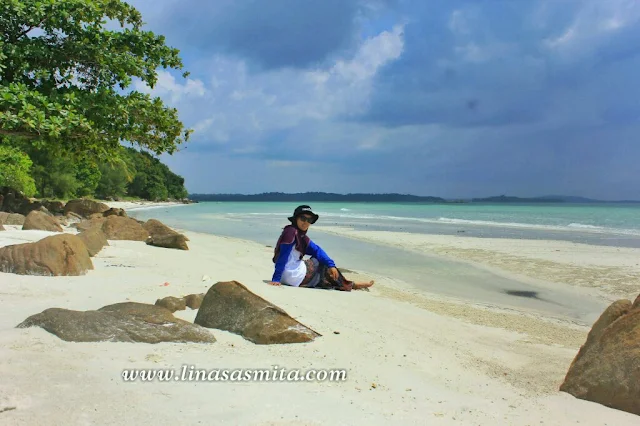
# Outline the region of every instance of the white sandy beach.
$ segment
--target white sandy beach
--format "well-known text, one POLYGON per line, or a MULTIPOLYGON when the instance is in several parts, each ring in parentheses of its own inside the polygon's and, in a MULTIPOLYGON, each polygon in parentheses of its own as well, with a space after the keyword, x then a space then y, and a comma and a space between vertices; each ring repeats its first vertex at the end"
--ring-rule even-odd
POLYGON ((169 201, 163 202, 157 202, 142 200, 137 200, 135 201, 101 201, 113 208, 120 208, 128 211, 140 209, 160 208, 165 207, 172 207, 186 205, 180 202, 169 201))
MULTIPOLYGON (((112 241, 93 260, 95 269, 82 277, 40 277, 0 274, 0 424, 23 425, 145 424, 185 424, 315 425, 324 424, 534 425, 638 425, 637 416, 578 399, 556 390, 590 328, 501 309, 490 309, 431 296, 401 282, 376 275, 373 289, 349 293, 268 286, 272 271, 272 249, 256 243, 186 231, 189 240, 189 252, 148 246, 142 242, 112 241), (205 292, 214 282, 237 280, 323 336, 308 344, 258 346, 228 332, 210 330, 218 340, 215 344, 68 343, 40 328, 16 329, 17 323, 50 307, 88 310, 123 301, 154 303, 158 298, 205 292), (122 382, 122 369, 180 369, 185 365, 207 370, 243 368, 348 369, 347 382, 296 383, 254 382, 122 382)), ((528 276, 523 266, 535 263, 535 279, 561 279, 579 287, 609 277, 607 291, 634 294, 638 273, 638 250, 580 246, 554 241, 497 241, 449 236, 406 236, 402 247, 455 257, 488 267, 528 276)), ((0 234, 0 246, 39 239, 50 233, 6 227, 0 234)), ((358 234, 350 230, 322 229, 389 244, 384 233, 358 234)), ((193 322, 196 310, 177 311, 176 316, 193 322)), ((361 281, 370 278, 363 271, 351 276, 361 281)))

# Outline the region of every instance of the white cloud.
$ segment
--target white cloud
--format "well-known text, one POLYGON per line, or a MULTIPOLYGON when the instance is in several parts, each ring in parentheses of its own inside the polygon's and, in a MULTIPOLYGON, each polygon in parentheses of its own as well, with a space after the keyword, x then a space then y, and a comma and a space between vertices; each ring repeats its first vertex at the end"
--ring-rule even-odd
MULTIPOLYGON (((582 3, 582 7, 576 14, 574 19, 568 27, 559 35, 549 37, 542 42, 546 47, 561 54, 574 54, 578 55, 592 51, 606 42, 608 37, 632 25, 640 23, 640 3, 636 0, 608 0, 604 2, 597 0, 590 0, 582 3)), ((553 13, 553 9, 549 8, 546 12, 553 13)))
POLYGON ((134 88, 139 91, 145 93, 149 93, 166 98, 173 103, 180 102, 183 98, 198 97, 203 97, 207 92, 204 83, 200 80, 187 78, 184 84, 178 83, 173 75, 167 71, 159 71, 156 86, 152 89, 146 84, 139 80, 134 83, 134 88))
POLYGON ((191 142, 201 144, 233 141, 234 148, 244 152, 242 148, 258 144, 271 133, 291 129, 303 123, 316 122, 363 112, 367 107, 371 94, 373 80, 382 66, 401 57, 404 47, 402 26, 398 26, 363 41, 351 58, 339 58, 326 67, 307 70, 284 69, 259 73, 251 73, 244 62, 227 57, 217 56, 199 64, 191 69, 207 69, 212 74, 194 82, 179 86, 170 74, 162 74, 155 91, 163 94, 179 108, 186 124, 195 130, 191 142), (206 88, 202 81, 210 82, 206 88))
POLYGON ((215 143, 226 143, 230 141, 230 136, 226 130, 227 117, 222 114, 217 114, 215 115, 197 122, 192 127, 194 131, 194 136, 197 135, 208 140, 209 141, 215 143))
POLYGON ((398 59, 401 56, 403 48, 403 26, 397 26, 390 32, 386 31, 373 38, 366 40, 361 47, 353 60, 347 61, 341 60, 336 63, 330 72, 354 83, 369 80, 376 74, 379 68, 388 62, 398 59))

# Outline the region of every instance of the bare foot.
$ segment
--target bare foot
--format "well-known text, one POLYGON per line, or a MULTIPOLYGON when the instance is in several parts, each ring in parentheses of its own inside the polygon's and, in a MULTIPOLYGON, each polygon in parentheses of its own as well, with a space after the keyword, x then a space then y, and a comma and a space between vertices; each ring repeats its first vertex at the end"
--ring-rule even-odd
POLYGON ((358 290, 370 287, 374 285, 374 280, 369 281, 371 282, 365 283, 354 283, 353 289, 356 290, 358 290))

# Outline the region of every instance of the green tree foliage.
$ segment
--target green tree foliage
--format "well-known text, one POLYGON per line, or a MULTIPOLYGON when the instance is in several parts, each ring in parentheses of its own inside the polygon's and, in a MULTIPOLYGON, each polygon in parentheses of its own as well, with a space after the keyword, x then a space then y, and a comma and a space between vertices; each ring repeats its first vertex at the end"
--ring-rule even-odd
POLYGON ((129 197, 153 200, 182 199, 187 198, 188 194, 184 185, 184 178, 174 173, 158 159, 146 152, 141 152, 131 148, 120 147, 116 156, 107 161, 97 164, 91 159, 72 160, 57 156, 48 155, 46 151, 37 150, 26 143, 24 153, 18 148, 0 145, 0 165, 9 164, 21 164, 20 168, 14 167, 2 167, 5 182, 17 182, 17 176, 27 176, 27 182, 31 182, 32 189, 27 191, 25 185, 14 187, 30 194, 43 198, 69 199, 79 197, 96 197, 101 199, 129 197))
POLYGON ((88 158, 83 158, 75 164, 74 173, 76 181, 77 179, 78 185, 75 195, 81 197, 90 196, 94 195, 101 178, 101 171, 97 163, 93 160, 88 158))
MULTIPOLYGON (((166 46, 164 37, 142 29, 142 16, 136 9, 121 0, 1 0, 0 5, 0 134, 14 138, 25 138, 35 149, 47 151, 56 157, 78 156, 105 159, 118 152, 123 140, 158 154, 175 152, 188 138, 190 133, 180 121, 176 110, 166 107, 160 99, 130 89, 135 77, 154 88, 158 68, 182 69, 183 65, 176 49, 166 46)), ((96 173, 87 169, 80 172, 90 183, 83 181, 74 191, 88 192, 96 180, 96 173)), ((64 180, 73 173, 67 169, 64 180)))
POLYGON ((33 162, 31 174, 35 182, 38 196, 44 198, 60 198, 64 199, 79 196, 85 196, 93 194, 100 178, 99 171, 94 162, 89 159, 72 159, 60 156, 51 155, 45 150, 38 150, 27 143, 23 143, 22 148, 29 156, 33 162))
POLYGON ((128 186, 132 179, 130 170, 124 161, 117 161, 110 163, 104 163, 100 164, 99 169, 101 176, 96 189, 96 197, 103 199, 121 197, 127 195, 128 186))
POLYGON ((21 191, 28 196, 32 196, 36 194, 36 189, 34 180, 30 174, 32 162, 28 155, 22 152, 17 148, 0 144, 0 187, 7 186, 21 191))
POLYGON ((79 183, 73 174, 62 169, 58 169, 50 172, 47 176, 50 183, 48 196, 63 199, 75 198, 75 195, 80 186, 79 183))
POLYGON ((146 152, 142 151, 137 151, 131 148, 124 148, 125 163, 129 164, 129 169, 135 170, 135 174, 128 188, 128 195, 151 200, 182 199, 187 197, 187 192, 184 186, 184 178, 171 172, 169 168, 158 159, 146 152))

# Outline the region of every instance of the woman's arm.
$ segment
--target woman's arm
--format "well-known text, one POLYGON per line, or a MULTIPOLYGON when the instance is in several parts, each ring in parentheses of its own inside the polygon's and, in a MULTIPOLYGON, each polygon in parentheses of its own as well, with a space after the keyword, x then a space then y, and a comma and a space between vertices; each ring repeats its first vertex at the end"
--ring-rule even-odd
POLYGON ((274 273, 272 277, 272 282, 277 283, 281 281, 282 274, 286 265, 287 261, 295 243, 288 244, 280 244, 280 248, 279 255, 275 263, 275 269, 274 273))
POLYGON ((335 263, 326 253, 323 249, 312 241, 310 241, 305 254, 309 255, 316 258, 321 264, 325 265, 330 268, 335 268, 335 263))

